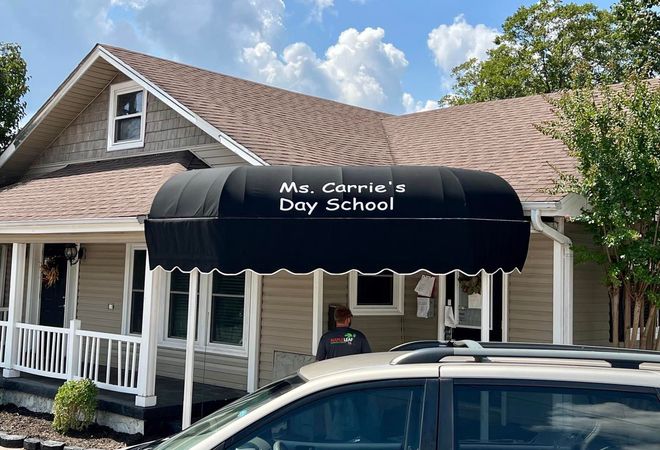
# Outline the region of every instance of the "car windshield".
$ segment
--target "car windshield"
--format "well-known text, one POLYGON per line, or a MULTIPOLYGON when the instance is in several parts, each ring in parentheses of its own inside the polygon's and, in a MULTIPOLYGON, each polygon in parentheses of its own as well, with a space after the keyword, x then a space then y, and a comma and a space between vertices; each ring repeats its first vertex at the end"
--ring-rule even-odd
POLYGON ((157 450, 183 450, 188 449, 197 444, 235 420, 245 416, 250 412, 304 383, 303 379, 296 375, 275 382, 239 399, 196 423, 187 429, 150 449, 157 450))

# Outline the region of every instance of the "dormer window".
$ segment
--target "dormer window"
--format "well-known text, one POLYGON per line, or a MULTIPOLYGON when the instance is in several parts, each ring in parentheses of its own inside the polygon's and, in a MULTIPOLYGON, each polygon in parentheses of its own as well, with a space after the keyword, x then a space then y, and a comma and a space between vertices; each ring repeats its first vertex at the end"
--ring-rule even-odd
POLYGON ((112 85, 110 89, 110 102, 108 136, 108 150, 117 150, 141 147, 144 145, 146 98, 146 91, 136 83, 132 81, 112 85))

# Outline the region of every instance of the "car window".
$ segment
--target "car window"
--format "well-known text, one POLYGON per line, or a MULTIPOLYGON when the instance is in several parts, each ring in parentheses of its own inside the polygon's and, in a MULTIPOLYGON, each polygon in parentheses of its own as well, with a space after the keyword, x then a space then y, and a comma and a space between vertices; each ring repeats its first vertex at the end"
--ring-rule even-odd
POLYGON ((591 385, 572 385, 568 387, 515 386, 489 386, 456 384, 454 391, 454 420, 456 448, 464 450, 483 450, 509 448, 540 449, 574 449, 589 450, 612 449, 643 449, 660 448, 660 404, 657 394, 653 391, 636 392, 595 388, 591 385))
POLYGON ((242 417, 259 407, 303 384, 304 380, 297 376, 292 376, 273 383, 239 399, 196 423, 180 433, 152 448, 156 450, 186 450, 197 444, 233 421, 242 417))
POLYGON ((421 416, 424 388, 421 384, 395 387, 377 387, 330 393, 298 407, 294 406, 288 411, 269 421, 248 436, 240 439, 238 444, 231 445, 227 448, 233 450, 380 450, 410 450, 419 449, 421 426, 421 416))

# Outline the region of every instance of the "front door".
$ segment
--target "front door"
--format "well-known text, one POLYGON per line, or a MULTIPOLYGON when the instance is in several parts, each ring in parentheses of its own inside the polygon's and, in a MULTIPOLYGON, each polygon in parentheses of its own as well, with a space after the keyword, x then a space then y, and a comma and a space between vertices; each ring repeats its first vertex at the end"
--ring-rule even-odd
POLYGON ((64 320, 66 296, 66 284, 68 267, 68 263, 64 256, 65 244, 45 244, 41 274, 41 289, 39 315, 39 324, 45 326, 64 327, 64 320))
MULTIPOLYGON (((447 283, 447 304, 454 306, 458 326, 451 331, 451 339, 458 340, 468 339, 477 341, 481 340, 481 316, 480 281, 478 284, 480 289, 476 290, 474 284, 468 279, 451 274, 446 277, 447 283), (471 296, 472 292, 478 292, 477 296, 471 296)), ((498 272, 492 276, 492 289, 490 341, 502 341, 502 273, 498 272)))

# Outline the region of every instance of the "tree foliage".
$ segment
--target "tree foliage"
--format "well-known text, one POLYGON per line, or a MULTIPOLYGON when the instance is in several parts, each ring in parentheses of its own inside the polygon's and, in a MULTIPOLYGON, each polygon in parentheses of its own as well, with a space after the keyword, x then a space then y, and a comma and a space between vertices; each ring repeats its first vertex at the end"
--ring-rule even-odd
POLYGON ((590 3, 584 4, 565 3, 560 0, 542 0, 530 6, 523 6, 504 21, 501 34, 494 41, 495 47, 487 52, 487 60, 470 59, 452 70, 455 81, 452 93, 441 100, 445 105, 452 105, 523 96, 584 87, 592 83, 612 83, 624 81, 633 74, 648 78, 660 73, 660 12, 657 7, 658 0, 621 0, 609 10, 601 9, 590 3))
POLYGON ((557 119, 540 127, 541 131, 562 141, 577 164, 577 173, 560 173, 556 188, 560 192, 575 192, 587 199, 588 207, 575 219, 590 229, 597 248, 579 248, 581 254, 604 265, 607 275, 606 281, 613 301, 613 323, 618 324, 619 292, 624 292, 625 345, 660 349, 660 340, 655 339, 656 313, 660 305, 660 246, 659 242, 660 202, 660 90, 656 82, 630 81, 621 86, 579 89, 566 93, 558 99, 550 100, 554 104, 557 119))
POLYGON ((26 62, 22 59, 20 46, 16 44, 0 42, 0 153, 7 148, 14 138, 19 127, 20 120, 25 116, 26 102, 22 100, 24 95, 28 92, 28 88, 27 83, 28 79, 26 62))

